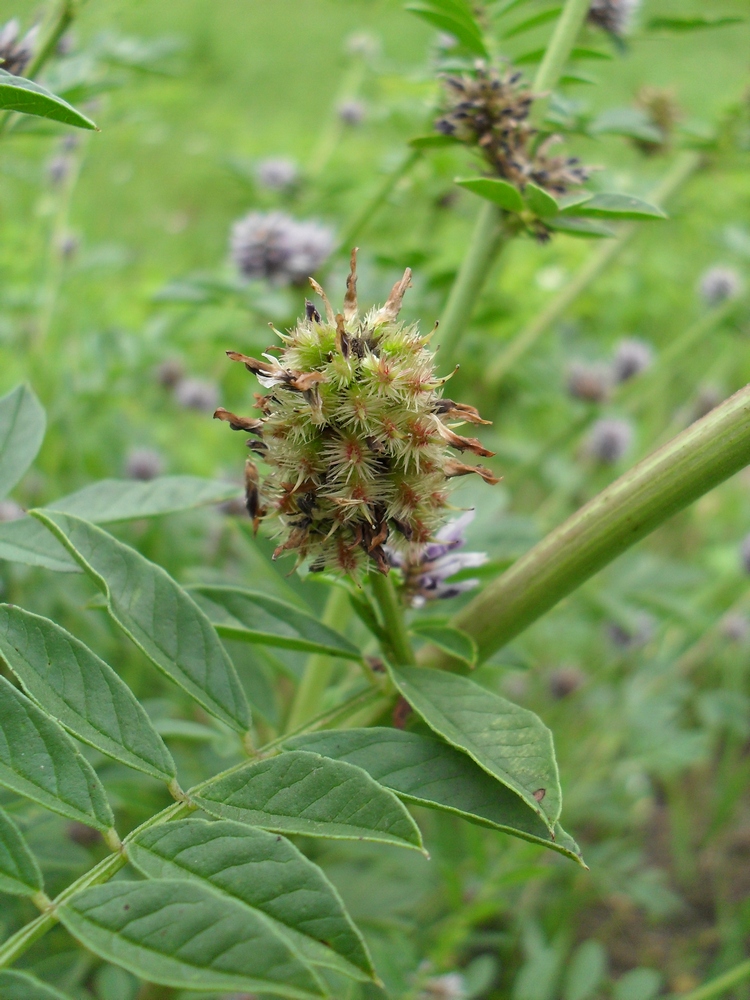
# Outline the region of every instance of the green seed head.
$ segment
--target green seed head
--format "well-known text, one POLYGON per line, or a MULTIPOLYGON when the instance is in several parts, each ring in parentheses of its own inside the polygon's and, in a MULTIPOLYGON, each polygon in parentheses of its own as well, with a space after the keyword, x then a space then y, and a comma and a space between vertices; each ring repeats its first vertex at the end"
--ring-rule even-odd
POLYGON ((451 449, 491 456, 476 438, 459 436, 452 427, 462 422, 484 423, 475 409, 441 397, 446 378, 436 376, 433 357, 417 327, 397 321, 404 293, 410 284, 410 270, 395 285, 386 303, 360 317, 356 292, 356 256, 354 251, 342 312, 336 314, 321 287, 310 280, 325 305, 325 319, 309 301, 304 316, 288 334, 279 334, 284 345, 262 361, 231 351, 229 357, 244 364, 270 392, 257 396, 259 418, 244 418, 219 408, 214 416, 252 434, 249 444, 269 469, 263 479, 252 461, 246 466, 248 509, 257 524, 264 518, 275 518, 282 538, 273 556, 295 551, 299 562, 309 558, 312 571, 334 570, 355 575, 371 561, 383 574, 389 570, 382 544, 408 551, 428 543, 448 512, 448 479, 476 471, 488 483, 498 482, 486 468, 466 465, 452 456, 451 449))

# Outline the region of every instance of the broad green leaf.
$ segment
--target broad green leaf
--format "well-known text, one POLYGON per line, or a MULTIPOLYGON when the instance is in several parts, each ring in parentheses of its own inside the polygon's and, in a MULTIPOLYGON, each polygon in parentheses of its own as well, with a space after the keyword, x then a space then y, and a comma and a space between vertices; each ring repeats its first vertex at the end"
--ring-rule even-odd
POLYGON ((42 875, 38 865, 16 825, 4 811, 0 808, 0 892, 16 895, 32 895, 43 890, 42 875))
POLYGON ((524 192, 526 202, 532 211, 537 215, 543 218, 553 217, 558 213, 559 207, 555 198, 542 188, 531 182, 527 182, 524 192))
POLYGON ((562 7, 555 7, 536 14, 516 24, 502 32, 502 37, 505 39, 513 37, 537 28, 554 20, 560 15, 562 7))
POLYGON ((362 769, 306 751, 294 751, 250 764, 210 784, 193 798, 208 814, 279 832, 331 838, 379 841, 422 849, 421 836, 411 816, 395 795, 377 783, 362 769))
POLYGON ((579 191, 577 192, 572 192, 557 199, 560 212, 564 212, 574 206, 583 204, 589 201, 593 198, 593 193, 586 191, 579 191))
POLYGON ((524 202, 517 188, 508 182, 501 179, 489 178, 456 178, 455 183, 477 195, 498 205, 508 211, 519 212, 524 209, 524 202))
POLYGON ((209 618, 220 635, 259 644, 313 652, 319 652, 338 657, 360 660, 361 654, 357 647, 332 629, 322 624, 309 613, 269 595, 240 588, 210 585, 199 585, 190 589, 191 594, 209 618))
POLYGON ((562 798, 551 733, 535 713, 518 706, 464 677, 438 670, 413 667, 401 667, 392 671, 394 680, 402 695, 432 729, 454 746, 465 752, 482 768, 516 793, 553 829, 560 816, 562 798))
POLYGON ((659 208, 633 196, 611 193, 601 193, 595 195, 583 205, 575 208, 575 214, 587 217, 611 219, 615 220, 624 219, 644 220, 661 219, 667 219, 666 214, 659 208))
POLYGON ((127 686, 109 666, 77 639, 51 621, 13 606, 0 605, 0 654, 20 680, 29 696, 74 735, 109 756, 131 767, 168 782, 176 776, 175 766, 170 754, 145 712, 127 686))
POLYGON ((14 76, 0 68, 0 109, 18 112, 54 120, 69 125, 85 129, 98 131, 97 125, 61 98, 53 94, 38 84, 26 78, 14 76))
POLYGON ((603 223, 591 218, 583 218, 579 216, 559 214, 553 218, 545 220, 545 224, 552 230, 559 231, 574 236, 585 238, 608 238, 616 235, 612 229, 603 223))
POLYGON ((71 1000, 70 997, 28 973, 10 969, 2 969, 0 973, 0 997, 4 1000, 71 1000))
POLYGON ((470 636, 461 630, 449 625, 427 621, 417 620, 409 625, 410 631, 428 640, 454 657, 461 660, 471 667, 476 664, 478 653, 476 644, 470 636))
POLYGON ((431 5, 427 2, 416 2, 407 4, 405 9, 413 13, 440 30, 453 35, 468 49, 478 55, 487 57, 488 53, 480 31, 476 24, 468 20, 435 8, 431 5))
POLYGON ((271 993, 301 1000, 322 995, 322 988, 308 966, 266 917, 196 881, 157 879, 139 882, 119 881, 82 890, 60 905, 56 913, 65 927, 80 942, 106 960, 123 967, 148 981, 184 989, 225 992, 231 991, 271 993))
POLYGON ((345 968, 336 956, 341 956, 368 976, 373 976, 372 965, 362 938, 346 912, 337 891, 319 868, 283 837, 231 821, 208 822, 196 819, 187 819, 144 830, 128 847, 128 858, 146 875, 153 878, 194 878, 202 880, 276 922, 280 931, 293 933, 292 940, 314 964, 345 968))
POLYGON ((46 425, 45 412, 36 396, 28 386, 22 384, 0 399, 0 499, 6 497, 34 461, 43 441, 46 425))
POLYGON ((409 141, 409 146, 418 150, 429 150, 435 148, 442 148, 448 146, 453 146, 461 144, 460 140, 451 135, 433 134, 416 137, 409 141))
POLYGON ((190 596, 161 568, 99 528, 74 516, 50 511, 35 511, 34 515, 54 533, 106 597, 109 612, 114 620, 156 666, 185 690, 209 712, 236 730, 243 731, 249 727, 249 709, 235 670, 212 625, 190 596))
POLYGON ((649 142, 663 143, 664 137, 663 132, 651 122, 650 118, 643 109, 628 107, 608 109, 600 113, 588 126, 589 133, 593 135, 606 134, 622 135, 649 142))
POLYGON ((27 516, 14 521, 0 523, 0 559, 32 566, 39 566, 58 572, 80 572, 80 568, 62 544, 41 524, 33 518, 27 516))
POLYGON ((741 17, 705 15, 705 16, 669 17, 654 17, 647 22, 646 28, 650 30, 665 30, 679 32, 685 32, 711 28, 723 27, 734 24, 743 23, 745 19, 741 17))
POLYGON ((0 785, 70 819, 81 822, 104 832, 113 827, 113 816, 103 788, 94 770, 59 726, 4 678, 0 676, 0 785))
POLYGON ((163 476, 147 482, 126 480, 106 479, 95 482, 74 493, 50 503, 47 509, 75 515, 93 523, 106 523, 158 516, 209 504, 218 503, 237 497, 239 491, 235 484, 191 476, 163 476))
POLYGON ((471 822, 490 827, 555 850, 582 864, 579 848, 557 823, 552 837, 545 823, 520 797, 476 765, 466 754, 435 738, 395 729, 373 728, 312 733, 290 738, 284 745, 289 748, 307 750, 361 767, 380 783, 391 789, 407 801, 424 806, 452 812, 471 822))

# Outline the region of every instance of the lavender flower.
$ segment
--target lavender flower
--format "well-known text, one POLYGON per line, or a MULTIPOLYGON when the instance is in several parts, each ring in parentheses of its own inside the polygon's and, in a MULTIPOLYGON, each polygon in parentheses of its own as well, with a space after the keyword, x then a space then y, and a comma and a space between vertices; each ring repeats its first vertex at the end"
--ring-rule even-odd
POLYGON ((567 387, 569 394, 573 397, 587 402, 600 403, 607 399, 611 390, 612 374, 608 365, 602 363, 588 364, 580 362, 574 362, 568 370, 567 387))
POLYGON ((296 163, 291 159, 280 157, 273 157, 261 161, 256 165, 255 176, 259 185, 273 191, 283 191, 293 187, 299 178, 299 172, 296 163))
POLYGON ((155 370, 155 375, 156 379, 161 386, 168 389, 173 389, 184 377, 185 373, 183 364, 179 358, 168 358, 159 364, 155 370))
POLYGON ((617 38, 623 38, 627 33, 631 26, 633 18, 640 4, 640 0, 592 0, 588 14, 588 21, 617 38))
POLYGON ((24 511, 18 504, 11 500, 8 499, 0 501, 0 522, 8 522, 20 519, 24 516, 24 511))
POLYGON ((185 408, 202 412, 213 412, 217 406, 219 395, 218 387, 214 383, 196 378, 186 378, 178 382, 174 389, 174 396, 179 405, 185 408))
POLYGON ((699 295, 709 307, 717 306, 730 299, 736 298, 741 290, 742 284, 739 274, 732 268, 721 266, 714 266, 705 271, 699 282, 699 295))
POLYGON ((6 23, 0 30, 0 68, 14 75, 21 75, 32 57, 34 50, 34 46, 38 32, 38 26, 33 27, 19 42, 18 38, 20 31, 20 22, 14 18, 6 23))
POLYGON ((349 99, 340 103, 337 110, 339 118, 345 125, 352 126, 359 126, 363 121, 366 114, 366 109, 364 103, 356 99, 349 99))
POLYGON ((125 476, 129 479, 143 481, 149 481, 156 478, 162 474, 164 469, 164 463, 161 454, 154 449, 146 448, 135 448, 128 453, 125 463, 125 476))
POLYGON ((620 340, 616 346, 612 366, 613 377, 617 383, 622 383, 636 376, 650 367, 653 359, 653 350, 649 344, 637 338, 625 338, 620 340))
POLYGON ((426 544, 414 554, 404 554, 384 545, 386 557, 390 565, 401 570, 404 581, 404 597, 413 608, 423 607, 429 601, 454 597, 477 586, 479 579, 471 579, 450 583, 448 579, 465 569, 479 567, 488 561, 486 553, 472 552, 460 553, 456 551, 466 543, 462 533, 474 517, 474 509, 466 512, 460 517, 446 524, 436 532, 434 541, 426 544))
POLYGON ((615 464, 623 458, 631 446, 633 437, 633 429, 631 424, 624 420, 612 418, 603 418, 594 424, 589 435, 586 447, 588 454, 602 464, 615 464))
POLYGON ((333 230, 314 221, 299 221, 281 212, 261 213, 252 211, 233 225, 231 235, 231 252, 235 265, 246 278, 253 279, 265 278, 277 284, 300 284, 320 268, 333 251, 335 243, 333 230))

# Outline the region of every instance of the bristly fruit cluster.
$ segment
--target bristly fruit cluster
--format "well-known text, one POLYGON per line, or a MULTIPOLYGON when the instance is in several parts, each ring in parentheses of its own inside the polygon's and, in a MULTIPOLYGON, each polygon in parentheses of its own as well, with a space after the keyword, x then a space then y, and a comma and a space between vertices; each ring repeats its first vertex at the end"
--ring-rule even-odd
POLYGON ((508 181, 522 190, 529 181, 557 195, 564 195, 572 187, 588 180, 589 172, 576 158, 549 155, 549 149, 560 137, 552 136, 537 144, 537 129, 531 124, 529 117, 535 96, 528 88, 520 72, 509 71, 503 75, 479 60, 472 74, 445 77, 445 107, 442 115, 435 123, 436 130, 480 150, 494 175, 508 181))
POLYGON ((436 376, 433 356, 426 347, 431 335, 422 336, 416 326, 398 322, 403 296, 411 281, 409 269, 394 287, 386 303, 360 318, 356 290, 356 254, 354 250, 342 312, 336 314, 321 287, 310 279, 325 307, 325 320, 308 300, 305 315, 288 334, 278 333, 285 346, 269 349, 263 361, 228 351, 230 359, 243 363, 270 392, 256 397, 260 418, 244 418, 219 408, 214 416, 253 435, 247 444, 270 468, 262 483, 254 462, 246 463, 247 507, 256 524, 265 516, 278 518, 284 535, 273 556, 294 551, 299 561, 309 559, 312 572, 329 569, 355 575, 371 561, 382 574, 390 570, 383 543, 407 552, 429 543, 448 511, 447 480, 476 471, 488 483, 498 482, 486 468, 466 465, 450 455, 449 448, 490 457, 491 453, 475 438, 461 436, 453 429, 458 422, 485 423, 474 408, 441 397, 444 379, 436 376))

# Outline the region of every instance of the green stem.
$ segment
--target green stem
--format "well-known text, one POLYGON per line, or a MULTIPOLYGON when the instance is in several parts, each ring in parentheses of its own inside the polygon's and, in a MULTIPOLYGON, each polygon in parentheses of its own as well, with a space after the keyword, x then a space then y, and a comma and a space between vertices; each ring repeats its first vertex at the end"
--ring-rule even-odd
POLYGON ((411 150, 398 166, 386 176, 371 198, 354 218, 342 236, 339 245, 347 254, 356 243, 364 229, 391 194, 401 179, 408 175, 422 158, 423 154, 421 150, 411 150))
POLYGON ((346 126, 342 121, 338 112, 339 106, 344 100, 356 98, 361 88, 365 75, 367 65, 364 60, 358 59, 352 64, 344 75, 342 82, 336 95, 328 123, 321 135, 318 145, 311 155, 308 162, 308 172, 311 177, 316 178, 322 175, 333 154, 346 126))
MULTIPOLYGON (((514 365, 567 310, 577 299, 619 255, 638 230, 638 223, 627 223, 621 227, 616 238, 603 243, 568 285, 561 290, 514 338, 489 367, 486 374, 486 385, 493 386, 500 382, 514 365)), ((698 168, 701 162, 700 154, 687 152, 679 156, 663 179, 649 194, 649 200, 659 205, 666 201, 698 168)))
POLYGON ((535 93, 542 93, 555 89, 590 7, 590 0, 566 0, 565 4, 536 75, 532 88, 535 93))
POLYGON ((688 993, 680 995, 679 1000, 713 1000, 724 995, 730 989, 750 977, 750 960, 745 960, 724 974, 688 993))
MULTIPOLYGON (((287 721, 286 727, 287 731, 296 729, 319 712, 322 699, 329 684, 336 665, 332 657, 322 654, 315 654, 309 657, 301 680, 297 688, 287 721)), ((342 587, 334 586, 331 590, 321 619, 322 623, 339 631, 343 631, 351 614, 351 607, 346 590, 342 587)))
MULTIPOLYGON (((670 517, 750 463, 750 385, 746 387, 617 480, 555 530, 491 584, 456 616, 454 624, 472 636, 478 644, 481 661, 509 642, 580 585, 670 517)), ((421 664, 454 669, 457 663, 432 646, 420 653, 421 664)))
POLYGON ((502 211, 492 203, 486 201, 480 209, 468 249, 452 288, 440 321, 438 336, 442 351, 450 359, 465 328, 494 261, 503 241, 502 211))
POLYGON ((403 607, 400 602, 390 577, 379 573, 372 573, 369 578, 372 592, 382 616, 383 621, 393 655, 396 657, 397 665, 410 665, 416 662, 413 648, 409 639, 405 621, 403 607))

